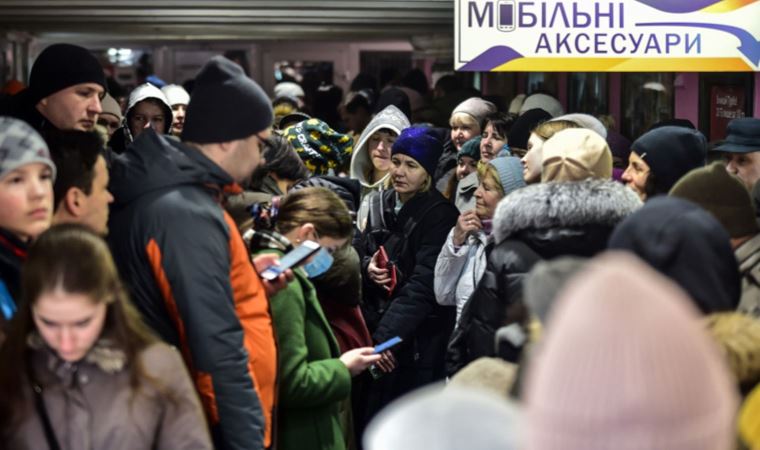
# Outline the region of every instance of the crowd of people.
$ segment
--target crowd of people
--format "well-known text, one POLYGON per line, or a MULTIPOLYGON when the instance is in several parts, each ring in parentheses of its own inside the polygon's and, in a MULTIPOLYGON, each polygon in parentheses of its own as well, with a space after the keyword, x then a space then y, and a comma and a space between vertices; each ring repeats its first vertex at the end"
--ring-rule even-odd
POLYGON ((416 70, 383 86, 364 73, 356 77, 348 94, 330 85, 307 97, 297 82, 281 82, 270 96, 233 61, 218 55, 201 67, 189 92, 179 85, 141 84, 124 99, 111 97, 103 70, 89 50, 70 44, 53 44, 36 57, 26 88, 0 100, 0 415, 0 448, 17 449, 462 449, 760 449, 760 118, 731 120, 724 140, 710 143, 690 122, 676 119, 654 124, 643 135, 625 139, 607 117, 564 112, 560 101, 545 93, 517 96, 505 111, 448 75, 430 88, 423 72, 416 70), (294 266, 272 271, 306 246, 314 250, 294 266), (401 343, 381 351, 377 346, 398 337, 401 343))

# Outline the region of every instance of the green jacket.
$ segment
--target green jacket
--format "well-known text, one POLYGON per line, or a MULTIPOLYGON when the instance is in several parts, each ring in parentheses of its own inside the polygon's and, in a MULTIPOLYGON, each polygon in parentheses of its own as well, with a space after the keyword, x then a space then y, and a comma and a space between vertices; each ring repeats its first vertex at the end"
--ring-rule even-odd
MULTIPOLYGON (((344 434, 340 424, 340 403, 349 397, 351 388, 351 376, 344 364, 338 359, 340 352, 337 342, 319 304, 314 287, 301 269, 295 269, 295 278, 288 286, 271 298, 271 310, 279 345, 278 357, 280 378, 279 384, 277 445, 279 450, 307 450, 311 449, 338 450, 345 449, 344 434)), ((260 253, 283 253, 276 250, 265 250, 260 253)))

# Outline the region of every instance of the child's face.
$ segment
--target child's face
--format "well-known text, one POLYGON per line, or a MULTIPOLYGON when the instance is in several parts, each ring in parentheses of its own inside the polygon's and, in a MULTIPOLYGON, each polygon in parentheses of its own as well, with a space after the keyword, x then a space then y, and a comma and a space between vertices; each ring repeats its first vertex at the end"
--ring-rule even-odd
POLYGON ((50 227, 53 213, 53 190, 52 171, 48 165, 41 163, 32 163, 20 167, 4 175, 0 180, 0 227, 9 231, 24 241, 34 238, 50 227))

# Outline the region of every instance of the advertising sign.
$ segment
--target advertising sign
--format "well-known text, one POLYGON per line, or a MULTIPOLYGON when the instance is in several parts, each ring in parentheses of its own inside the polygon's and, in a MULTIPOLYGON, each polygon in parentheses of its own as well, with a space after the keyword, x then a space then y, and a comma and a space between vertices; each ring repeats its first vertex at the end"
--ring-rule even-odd
POLYGON ((745 92, 742 87, 732 86, 712 86, 710 93, 710 138, 715 139, 726 135, 728 122, 736 118, 740 118, 745 117, 745 92))
POLYGON ((707 72, 760 71, 760 0, 459 0, 455 2, 455 69, 463 71, 557 71, 566 72, 621 71, 625 72, 700 71, 707 72))

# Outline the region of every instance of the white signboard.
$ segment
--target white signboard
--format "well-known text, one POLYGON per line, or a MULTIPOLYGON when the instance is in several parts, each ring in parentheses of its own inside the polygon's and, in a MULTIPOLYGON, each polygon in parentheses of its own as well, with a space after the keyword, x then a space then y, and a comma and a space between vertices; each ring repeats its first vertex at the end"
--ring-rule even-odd
POLYGON ((645 72, 678 71, 760 71, 760 0, 609 0, 456 0, 455 41, 455 69, 463 71, 580 71, 587 72, 622 71, 645 72))

